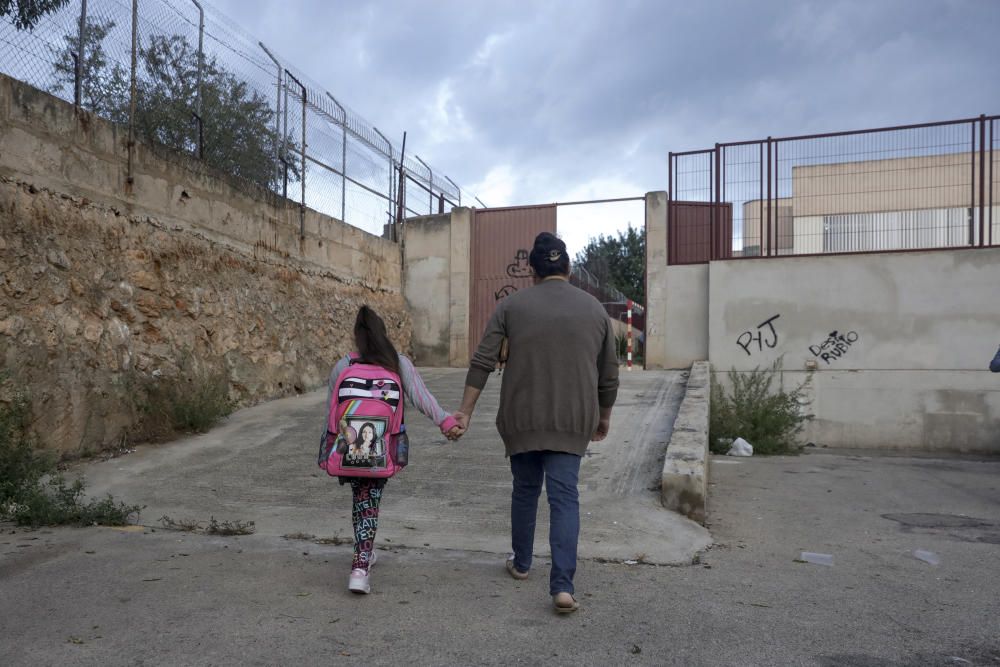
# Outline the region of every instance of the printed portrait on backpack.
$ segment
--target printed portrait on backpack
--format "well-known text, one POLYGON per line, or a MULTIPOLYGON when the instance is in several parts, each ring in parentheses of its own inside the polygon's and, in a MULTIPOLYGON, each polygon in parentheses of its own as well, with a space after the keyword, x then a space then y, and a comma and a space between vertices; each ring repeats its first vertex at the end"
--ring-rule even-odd
POLYGON ((348 416, 346 419, 348 426, 357 436, 349 444, 346 453, 343 458, 343 465, 347 467, 368 468, 384 467, 387 465, 385 435, 387 424, 386 420, 367 416, 354 419, 348 416))

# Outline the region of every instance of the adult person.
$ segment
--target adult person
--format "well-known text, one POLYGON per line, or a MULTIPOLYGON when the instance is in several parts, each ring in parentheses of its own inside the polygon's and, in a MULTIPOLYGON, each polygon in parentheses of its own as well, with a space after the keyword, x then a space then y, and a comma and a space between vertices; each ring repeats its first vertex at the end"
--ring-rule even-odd
POLYGON ((989 368, 993 372, 1000 373, 1000 348, 998 348, 997 352, 990 364, 989 368))
POLYGON ((456 417, 466 429, 480 394, 497 363, 499 352, 506 339, 508 355, 502 378, 500 406, 496 422, 512 471, 511 522, 512 555, 504 564, 514 579, 526 579, 531 566, 538 499, 544 482, 550 511, 549 539, 551 550, 550 592, 556 612, 569 613, 578 609, 573 580, 576 571, 579 524, 578 479, 581 459, 591 441, 601 441, 607 436, 618 387, 618 368, 613 330, 606 311, 594 297, 568 283, 570 264, 565 244, 550 232, 537 235, 528 260, 534 272, 534 286, 516 292, 498 303, 469 366, 462 405, 456 417))

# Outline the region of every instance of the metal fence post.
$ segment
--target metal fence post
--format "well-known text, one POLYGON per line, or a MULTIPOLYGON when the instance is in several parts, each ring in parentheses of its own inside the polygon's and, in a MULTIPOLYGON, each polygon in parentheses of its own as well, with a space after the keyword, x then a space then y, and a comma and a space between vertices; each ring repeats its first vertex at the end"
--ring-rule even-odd
POLYGON ((129 110, 129 120, 127 154, 127 183, 131 185, 134 181, 134 172, 135 123, 136 109, 137 85, 136 79, 137 71, 138 29, 138 0, 132 0, 131 47, 130 95, 129 110))
POLYGON ((976 121, 970 123, 971 134, 970 149, 970 205, 968 209, 968 245, 975 245, 974 219, 975 199, 975 164, 976 128, 976 121))
POLYGON ((276 183, 280 176, 278 165, 282 163, 282 142, 281 138, 283 135, 281 126, 282 104, 282 76, 283 68, 278 60, 262 42, 257 43, 277 67, 276 101, 275 128, 274 134, 275 170, 276 183))
POLYGON ((719 259, 720 232, 719 228, 721 224, 720 208, 721 204, 720 189, 720 157, 721 153, 719 144, 717 143, 714 150, 714 169, 710 165, 710 175, 712 175, 713 187, 713 203, 711 220, 712 221, 710 233, 710 250, 709 259, 714 260, 719 259))
POLYGON ((328 92, 326 94, 333 102, 342 115, 340 121, 342 129, 342 151, 341 174, 342 178, 341 205, 341 221, 346 222, 346 159, 347 136, 346 127, 347 119, 346 110, 336 99, 333 95, 328 92))
MULTIPOLYGON (((770 244, 771 228, 771 202, 772 180, 772 137, 767 137, 767 219, 766 223, 767 241, 766 245, 767 249, 767 257, 771 254, 770 244)), ((765 240, 762 236, 761 243, 761 256, 764 256, 765 240)))
POLYGON ((202 95, 202 86, 204 62, 203 42, 204 34, 204 11, 202 5, 196 0, 191 0, 199 12, 198 60, 196 99, 194 116, 197 124, 197 134, 196 141, 198 158, 203 160, 203 138, 202 95))
MULTIPOLYGON (((389 168, 389 219, 391 224, 392 216, 392 190, 394 182, 393 175, 394 167, 393 148, 391 143, 384 134, 380 132, 377 128, 373 126, 374 131, 385 143, 388 148, 389 168)), ((393 241, 398 241, 395 237, 395 230, 393 230, 393 241)))
POLYGON ((288 93, 289 87, 286 76, 283 81, 283 102, 282 106, 283 120, 281 152, 281 162, 283 166, 283 182, 282 187, 283 197, 287 198, 288 178, 288 93))
POLYGON ((985 243, 985 178, 986 174, 985 161, 985 144, 986 138, 985 125, 986 119, 985 114, 981 114, 979 122, 980 137, 979 140, 979 245, 982 247, 985 243))
POLYGON ((674 177, 673 167, 674 163, 674 156, 673 152, 668 152, 668 179, 666 216, 667 222, 666 236, 667 242, 667 265, 671 263, 672 254, 674 252, 672 233, 671 217, 672 209, 672 200, 674 189, 673 181, 674 177))
POLYGON ((300 239, 305 238, 305 206, 306 178, 306 134, 307 112, 307 90, 303 83, 296 78, 287 68, 285 71, 286 76, 297 84, 301 88, 302 106, 302 132, 300 153, 301 157, 301 164, 300 183, 301 189, 300 212, 300 239))
POLYGON ((86 35, 87 13, 87 0, 82 0, 79 22, 77 52, 75 61, 74 102, 75 106, 79 111, 82 101, 82 80, 84 73, 86 48, 85 43, 86 35))

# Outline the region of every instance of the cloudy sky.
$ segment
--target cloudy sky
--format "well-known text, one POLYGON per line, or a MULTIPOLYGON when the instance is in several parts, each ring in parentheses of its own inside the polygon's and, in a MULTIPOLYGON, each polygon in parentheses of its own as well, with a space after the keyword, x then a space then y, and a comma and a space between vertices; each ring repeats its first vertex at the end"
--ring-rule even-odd
MULTIPOLYGON (((957 118, 1000 112, 1000 74, 996 44, 1000 27, 1000 0, 645 0, 448 1, 208 0, 397 141, 408 131, 408 147, 490 206, 638 195, 667 187, 667 152, 701 148, 720 142, 957 118)), ((592 234, 642 222, 641 206, 560 209, 560 231, 575 250, 592 234)))

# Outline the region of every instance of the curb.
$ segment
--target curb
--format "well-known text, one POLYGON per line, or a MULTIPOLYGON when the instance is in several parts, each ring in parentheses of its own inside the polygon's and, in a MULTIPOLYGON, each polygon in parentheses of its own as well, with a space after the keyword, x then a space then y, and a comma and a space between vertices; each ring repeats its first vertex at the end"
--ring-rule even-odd
POLYGON ((706 360, 693 363, 690 371, 685 394, 674 423, 673 430, 667 449, 661 479, 661 504, 666 507, 704 525, 707 514, 709 442, 710 366, 706 360))

